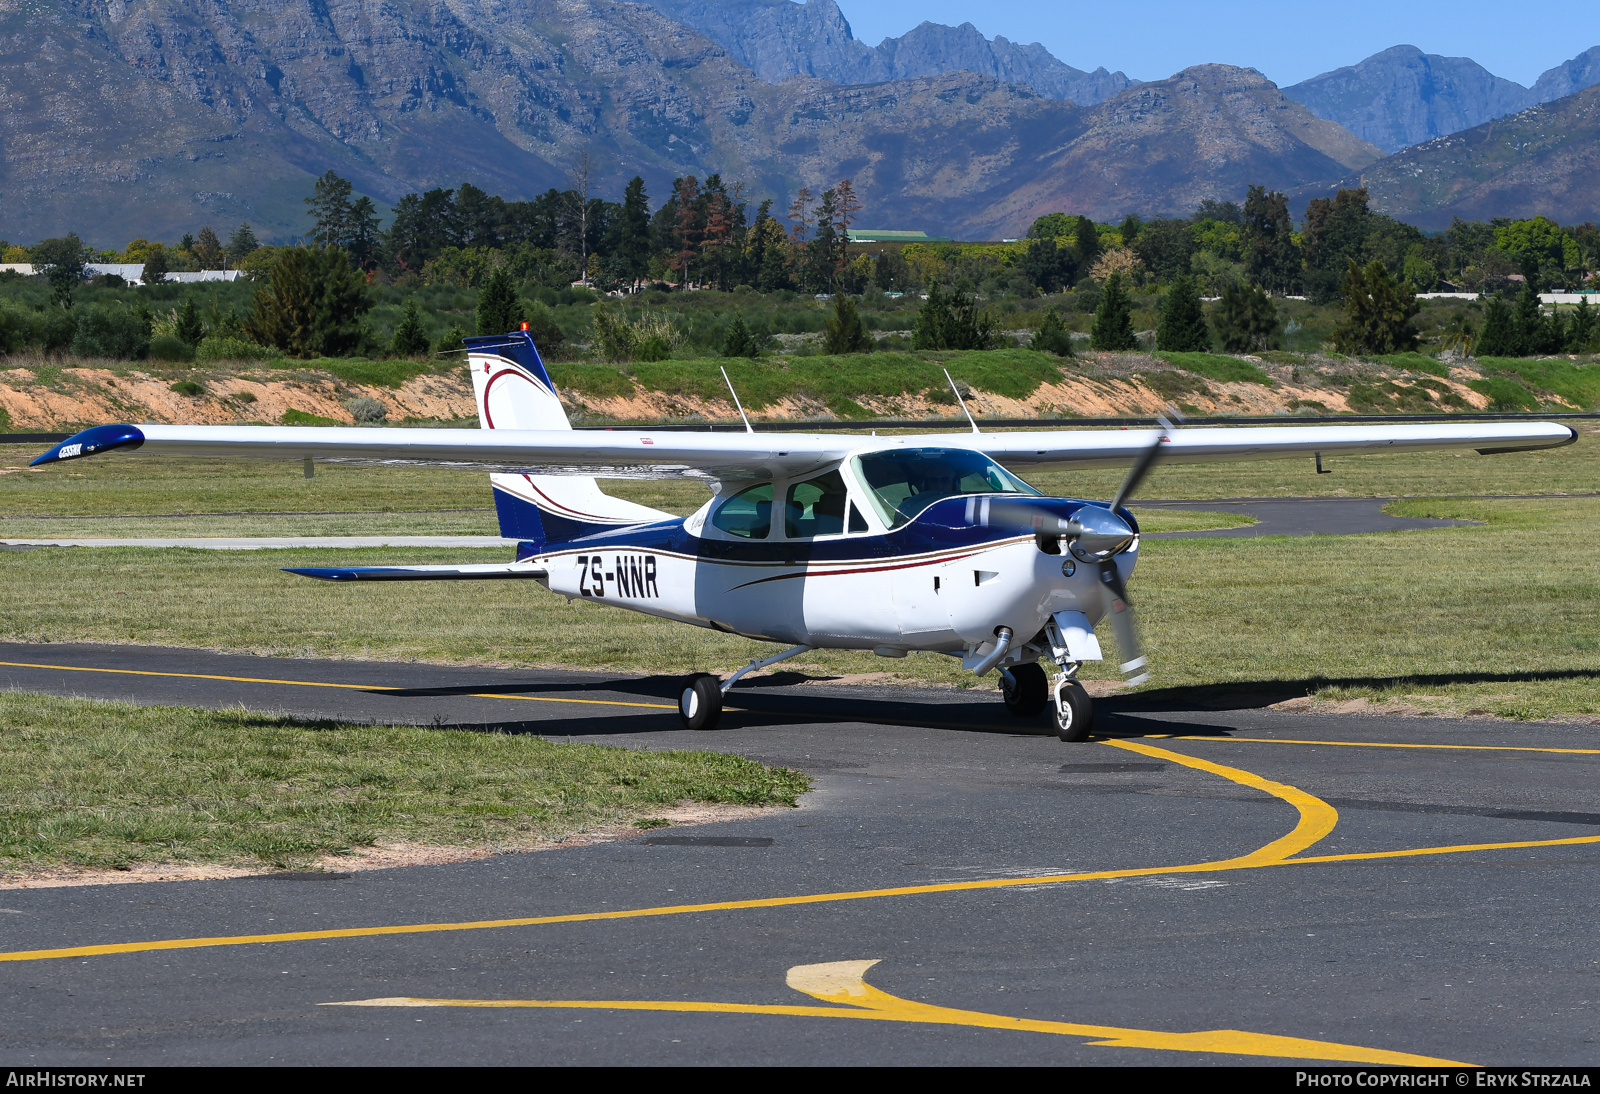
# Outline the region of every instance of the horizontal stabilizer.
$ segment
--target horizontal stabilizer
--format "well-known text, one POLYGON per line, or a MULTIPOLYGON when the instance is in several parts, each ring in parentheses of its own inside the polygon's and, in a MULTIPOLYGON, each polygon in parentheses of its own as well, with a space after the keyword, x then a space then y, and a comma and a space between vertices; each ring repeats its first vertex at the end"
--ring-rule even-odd
POLYGON ((522 563, 505 563, 501 564, 337 567, 315 568, 286 568, 285 572, 330 581, 401 581, 434 580, 543 579, 549 575, 547 570, 522 563))

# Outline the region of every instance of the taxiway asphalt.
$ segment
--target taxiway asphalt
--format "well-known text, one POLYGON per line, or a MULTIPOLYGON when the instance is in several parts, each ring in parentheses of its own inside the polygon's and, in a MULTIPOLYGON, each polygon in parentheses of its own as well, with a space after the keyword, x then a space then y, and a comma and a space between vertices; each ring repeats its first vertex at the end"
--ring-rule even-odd
POLYGON ((1600 911, 1594 899, 1600 855, 1600 731, 1590 725, 1276 713, 1262 708, 1192 710, 1133 697, 1099 702, 1101 741, 1067 746, 1009 718, 993 692, 797 685, 784 673, 736 689, 720 730, 690 734, 676 724, 673 680, 480 668, 247 657, 166 648, 0 645, 0 687, 76 695, 507 731, 631 747, 724 749, 809 771, 816 787, 799 808, 716 825, 665 830, 601 845, 372 873, 0 891, 0 1056, 7 1064, 316 1063, 1160 1063, 1434 1059, 1491 1064, 1592 1064, 1600 1041, 1600 911))

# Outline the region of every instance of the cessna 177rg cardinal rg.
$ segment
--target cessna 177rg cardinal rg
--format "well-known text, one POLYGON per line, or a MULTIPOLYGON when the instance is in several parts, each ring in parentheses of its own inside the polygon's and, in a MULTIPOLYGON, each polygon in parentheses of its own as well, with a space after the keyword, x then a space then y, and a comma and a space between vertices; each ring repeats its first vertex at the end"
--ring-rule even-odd
POLYGON ((785 645, 783 652, 753 662, 724 680, 702 673, 684 682, 678 706, 686 727, 714 728, 727 690, 745 673, 818 648, 863 649, 894 658, 913 650, 949 654, 977 675, 998 671, 1006 708, 1024 718, 1050 707, 1062 741, 1084 740, 1092 727, 1092 703, 1075 676, 1083 662, 1103 658, 1094 627, 1109 615, 1127 678, 1136 683, 1148 678, 1126 590, 1137 557, 1140 529, 1125 505, 1155 462, 1217 461, 1450 447, 1493 453, 1561 446, 1577 439, 1569 426, 1539 422, 980 432, 871 437, 765 432, 572 431, 531 337, 517 334, 467 339, 480 430, 234 426, 103 425, 83 431, 32 461, 38 466, 116 451, 146 455, 235 455, 300 460, 352 460, 484 466, 489 469, 502 535, 519 541, 515 559, 504 564, 314 568, 289 572, 336 581, 534 579, 556 593, 785 645), (686 518, 604 495, 596 477, 695 476, 715 490, 711 500, 686 518), (1129 466, 1124 486, 1108 501, 1045 497, 1016 474, 1019 470, 1129 466))

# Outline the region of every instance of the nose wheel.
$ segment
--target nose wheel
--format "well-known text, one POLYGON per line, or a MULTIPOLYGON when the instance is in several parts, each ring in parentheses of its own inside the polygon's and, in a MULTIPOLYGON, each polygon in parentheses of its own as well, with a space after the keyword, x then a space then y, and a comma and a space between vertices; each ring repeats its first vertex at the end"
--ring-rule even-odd
POLYGON ((691 730, 710 730, 715 728, 720 718, 723 695, 720 678, 709 674, 697 674, 686 681, 679 698, 679 713, 684 726, 691 730))
POLYGON ((1042 667, 1036 663, 1027 663, 1014 666, 1000 672, 1000 685, 1007 710, 1014 716, 1028 718, 1038 715, 1051 702, 1047 677, 1042 667))
POLYGON ((1053 695, 1054 703, 1053 717, 1058 737, 1062 742, 1073 743, 1087 740, 1093 729, 1093 708, 1091 699, 1081 684, 1075 679, 1064 675, 1057 680, 1053 695))

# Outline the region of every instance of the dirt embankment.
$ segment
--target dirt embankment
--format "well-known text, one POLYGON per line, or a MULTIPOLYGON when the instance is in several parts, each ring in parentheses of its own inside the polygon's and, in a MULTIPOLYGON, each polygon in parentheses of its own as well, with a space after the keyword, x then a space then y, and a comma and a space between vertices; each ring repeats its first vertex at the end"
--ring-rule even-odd
MULTIPOLYGON (((13 430, 57 430, 82 424, 121 421, 185 424, 279 423, 289 411, 337 422, 354 422, 348 403, 362 395, 383 404, 389 422, 471 420, 477 416, 470 381, 465 373, 417 376, 398 388, 351 383, 322 372, 209 372, 197 381, 203 390, 186 394, 170 378, 133 369, 84 367, 49 369, 14 368, 0 371, 0 403, 13 430)), ((1205 379, 1182 373, 1142 354, 1106 354, 1078 360, 1079 367, 1019 400, 975 390, 966 399, 975 416, 1010 419, 1152 415, 1175 401, 1200 414, 1266 415, 1304 411, 1335 413, 1371 408, 1351 405, 1349 379, 1324 368, 1267 364, 1248 357, 1271 377, 1272 384, 1205 379)), ((637 388, 629 396, 600 398, 563 390, 561 396, 576 420, 635 421, 738 420, 732 400, 670 394, 637 388)), ((956 407, 919 392, 887 397, 859 396, 856 401, 874 417, 945 420, 958 414, 956 407)), ((754 420, 795 422, 836 417, 821 401, 797 394, 749 413, 754 420)), ((1480 375, 1472 368, 1456 367, 1447 381, 1427 381, 1457 397, 1460 411, 1483 409, 1489 401, 1466 385, 1480 375)), ((1415 377, 1374 373, 1369 365, 1362 374, 1365 382, 1385 382, 1402 390, 1418 383, 1415 377)))

